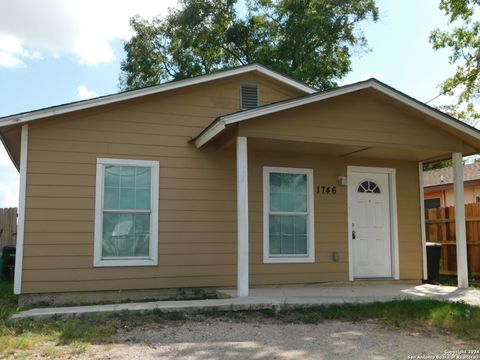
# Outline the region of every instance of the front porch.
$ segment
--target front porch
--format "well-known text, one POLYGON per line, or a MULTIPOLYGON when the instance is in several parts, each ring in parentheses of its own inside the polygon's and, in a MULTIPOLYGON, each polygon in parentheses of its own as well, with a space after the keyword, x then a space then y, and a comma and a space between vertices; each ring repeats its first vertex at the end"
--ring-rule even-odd
POLYGON ((250 297, 236 297, 236 289, 230 289, 217 290, 221 296, 232 296, 227 298, 200 300, 168 301, 81 306, 37 308, 24 311, 14 314, 10 319, 15 320, 44 320, 54 317, 76 317, 84 315, 101 314, 119 314, 126 311, 133 313, 147 313, 156 311, 167 312, 199 313, 212 312, 251 311, 267 309, 277 311, 287 307, 309 307, 333 304, 385 302, 393 300, 408 299, 418 300, 431 299, 443 301, 458 302, 460 301, 473 306, 480 306, 480 290, 472 289, 461 289, 449 286, 427 285, 429 284, 419 285, 403 282, 377 282, 370 284, 364 282, 353 285, 344 283, 330 284, 288 285, 254 287, 250 289, 250 297))
MULTIPOLYGON (((448 286, 425 284, 417 284, 412 282, 396 281, 385 281, 361 282, 343 283, 280 285, 250 287, 249 299, 269 299, 280 304, 291 305, 303 305, 307 306, 350 303, 362 303, 381 302, 406 299, 419 300, 428 299, 453 302, 462 302, 474 306, 480 306, 480 290, 469 288, 459 288, 452 286, 448 286)), ((236 297, 236 289, 222 289, 217 291, 221 295, 236 297)))
POLYGON ((480 137, 477 131, 400 93, 375 82, 368 82, 355 87, 349 87, 280 104, 274 104, 220 117, 202 132, 194 141, 197 148, 205 147, 215 151, 230 151, 235 147, 237 166, 237 297, 247 297, 253 285, 347 281, 357 281, 362 279, 421 280, 427 277, 422 174, 422 164, 447 159, 453 160, 457 225, 456 230, 457 248, 458 288, 468 288, 463 184, 462 157, 479 151, 480 137), (270 222, 283 215, 292 217, 302 215, 313 223, 303 222, 307 230, 302 233, 309 241, 303 243, 299 253, 305 254, 304 259, 291 260, 298 254, 294 248, 277 261, 278 253, 269 250, 276 245, 276 234, 284 232, 270 222), (309 203, 303 202, 302 211, 290 210, 295 205, 278 206, 271 200, 275 195, 273 176, 285 176, 285 174, 301 174, 306 184, 302 190, 310 196, 309 203), (322 189, 333 189, 337 189, 334 197, 324 197, 322 189), (375 192, 382 201, 367 196, 375 192), (365 184, 373 188, 361 188, 365 184), (369 246, 363 248, 360 241, 369 246))

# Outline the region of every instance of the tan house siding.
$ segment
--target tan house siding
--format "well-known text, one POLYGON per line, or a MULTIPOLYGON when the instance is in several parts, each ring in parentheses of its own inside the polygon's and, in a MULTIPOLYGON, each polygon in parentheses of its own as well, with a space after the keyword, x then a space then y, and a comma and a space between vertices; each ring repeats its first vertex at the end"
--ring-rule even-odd
POLYGON ((412 146, 428 151, 428 149, 445 150, 445 152, 462 151, 463 147, 461 140, 453 137, 445 131, 427 124, 422 118, 403 113, 397 108, 377 98, 369 90, 345 95, 277 113, 260 117, 252 121, 241 122, 239 132, 242 136, 330 144, 348 144, 363 145, 367 147, 377 147, 363 152, 363 156, 379 156, 378 147, 401 148, 411 152, 412 146))
MULTIPOLYGON (((263 77, 250 74, 233 77, 176 91, 31 123, 29 130, 25 239, 23 267, 22 293, 221 286, 235 286, 237 273, 236 177, 235 148, 223 140, 198 150, 190 141, 218 116, 239 110, 240 83, 259 83, 261 103, 269 103, 300 95, 299 91, 263 77), (100 157, 156 160, 160 161, 159 226, 159 265, 148 267, 121 267, 93 268, 96 159, 100 157)), ((347 96, 249 121, 232 128, 232 133, 250 137, 249 144, 250 275, 251 285, 348 280, 347 188, 337 185, 337 176, 346 174, 348 165, 395 168, 398 199, 398 219, 400 278, 419 280, 422 276, 418 166, 416 161, 408 161, 322 155, 306 152, 275 151, 268 147, 269 140, 255 145, 255 138, 287 140, 290 148, 300 141, 310 144, 344 144, 409 147, 432 148, 444 147, 449 151, 460 149, 463 145, 453 137, 395 109, 366 93, 362 96, 347 96), (276 166, 310 168, 314 171, 314 186, 337 186, 337 195, 314 194, 315 220, 315 264, 263 264, 262 166, 276 166), (334 262, 331 255, 334 250, 340 253, 340 262, 334 262)))
POLYGON ((249 155, 250 246, 251 280, 253 284, 273 284, 305 282, 348 281, 348 258, 347 187, 337 185, 338 176, 347 174, 347 166, 394 167, 396 171, 397 194, 403 194, 397 198, 398 207, 400 278, 420 280, 422 275, 420 220, 418 197, 419 192, 418 177, 418 166, 415 162, 362 159, 350 159, 309 154, 278 153, 253 151, 249 155), (315 238, 315 264, 263 264, 263 237, 262 172, 263 166, 310 168, 314 171, 314 188, 324 185, 337 187, 337 195, 314 194, 315 238), (333 262, 331 252, 337 250, 340 254, 340 262, 333 262))
POLYGON ((29 129, 26 211, 22 289, 22 293, 30 293, 99 290, 234 285, 236 277, 236 239, 235 154, 233 149, 199 151, 189 141, 219 115, 239 110, 240 83, 253 81, 259 85, 261 104, 274 102, 301 95, 298 91, 260 75, 246 74, 166 93, 32 123, 29 129), (98 157, 146 159, 160 161, 159 266, 131 268, 93 268, 93 246, 95 191, 95 164, 98 157))

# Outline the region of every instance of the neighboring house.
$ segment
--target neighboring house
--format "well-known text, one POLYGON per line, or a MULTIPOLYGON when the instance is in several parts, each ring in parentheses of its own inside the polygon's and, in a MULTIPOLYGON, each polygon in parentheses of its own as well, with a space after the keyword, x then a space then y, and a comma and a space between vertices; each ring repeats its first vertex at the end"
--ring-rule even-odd
MULTIPOLYGON (((426 171, 423 173, 425 206, 426 209, 439 207, 454 206, 453 175, 453 170, 450 166, 446 168, 437 169, 426 171)), ((471 164, 466 164, 463 171, 464 175, 464 198, 465 204, 480 202, 480 162, 476 162, 471 164)))
MULTIPOLYGON (((0 118, 0 135, 14 163, 20 171, 20 196, 15 291, 24 301, 48 295, 48 299, 75 292, 78 299, 87 300, 125 291, 147 295, 139 289, 173 289, 237 287, 239 296, 246 296, 250 285, 292 284, 373 279, 421 280, 426 275, 422 215, 421 162, 453 158, 458 169, 462 156, 480 151, 480 132, 373 79, 321 92, 257 64, 243 67, 142 89, 0 118)), ((466 269, 466 262, 459 256, 459 266, 466 269)))

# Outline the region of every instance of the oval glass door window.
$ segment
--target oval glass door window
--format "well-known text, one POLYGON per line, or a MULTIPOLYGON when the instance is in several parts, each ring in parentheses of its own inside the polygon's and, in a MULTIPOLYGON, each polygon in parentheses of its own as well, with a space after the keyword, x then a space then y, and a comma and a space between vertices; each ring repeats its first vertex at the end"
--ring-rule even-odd
POLYGON ((357 190, 358 193, 375 193, 380 194, 381 192, 380 188, 374 181, 370 180, 365 180, 361 182, 358 187, 357 190))

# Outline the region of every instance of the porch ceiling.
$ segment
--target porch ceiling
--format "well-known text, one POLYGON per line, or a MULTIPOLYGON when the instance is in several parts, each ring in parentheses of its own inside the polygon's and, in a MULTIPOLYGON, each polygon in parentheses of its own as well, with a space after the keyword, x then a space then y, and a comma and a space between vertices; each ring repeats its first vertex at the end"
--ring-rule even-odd
POLYGON ((417 161, 431 161, 451 158, 451 153, 439 150, 435 150, 423 148, 401 147, 389 147, 369 146, 362 144, 331 144, 311 142, 302 142, 283 140, 255 138, 248 138, 248 145, 249 150, 284 152, 295 153, 302 153, 319 154, 342 157, 368 158, 377 159, 389 159, 417 161))

